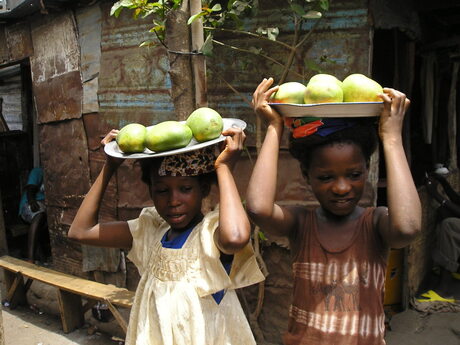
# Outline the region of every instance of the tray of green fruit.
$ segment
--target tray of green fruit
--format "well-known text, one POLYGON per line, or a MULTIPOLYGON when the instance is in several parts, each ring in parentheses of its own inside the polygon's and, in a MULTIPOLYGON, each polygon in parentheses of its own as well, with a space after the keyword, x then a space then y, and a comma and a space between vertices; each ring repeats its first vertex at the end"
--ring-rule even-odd
POLYGON ((195 134, 199 140, 193 135, 191 130, 189 134, 187 128, 188 128, 187 121, 165 121, 153 126, 145 127, 144 139, 139 141, 138 147, 133 149, 126 149, 122 150, 123 146, 119 139, 122 128, 119 133, 117 139, 105 145, 104 149, 107 154, 116 158, 135 159, 149 158, 173 155, 190 151, 213 145, 225 140, 226 137, 220 133, 230 128, 240 128, 244 130, 247 124, 243 120, 235 118, 222 118, 222 126, 213 139, 208 139, 199 135, 195 134), (150 149, 157 147, 160 149, 154 150, 150 149), (149 142, 149 134, 150 136, 150 145, 149 142))

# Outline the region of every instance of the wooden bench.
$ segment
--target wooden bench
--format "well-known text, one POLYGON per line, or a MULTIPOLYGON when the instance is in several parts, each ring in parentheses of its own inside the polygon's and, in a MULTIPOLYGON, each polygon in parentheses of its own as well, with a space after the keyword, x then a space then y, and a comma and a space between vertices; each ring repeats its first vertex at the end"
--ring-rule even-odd
POLYGON ((84 324, 84 313, 91 308, 99 301, 107 305, 126 335, 127 323, 116 307, 131 308, 134 298, 134 292, 111 285, 99 283, 56 271, 30 263, 26 261, 3 255, 0 259, 0 267, 4 269, 4 273, 7 294, 6 299, 12 309, 20 304, 27 305, 26 291, 30 288, 33 280, 39 281, 57 288, 60 314, 64 332, 68 333, 84 324), (84 306, 82 302, 82 296, 87 300, 84 306), (23 280, 27 277, 27 281, 23 280))

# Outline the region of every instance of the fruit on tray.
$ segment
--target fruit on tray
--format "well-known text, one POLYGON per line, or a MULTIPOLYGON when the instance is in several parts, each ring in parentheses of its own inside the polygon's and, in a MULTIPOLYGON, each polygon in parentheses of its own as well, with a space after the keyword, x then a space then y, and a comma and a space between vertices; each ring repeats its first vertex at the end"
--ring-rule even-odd
POLYGON ((160 152, 182 148, 188 145, 192 138, 192 131, 185 123, 177 121, 164 121, 147 128, 147 131, 145 139, 145 146, 149 149, 155 152, 160 152))
POLYGON ((304 99, 305 95, 306 87, 305 85, 299 82, 287 82, 280 85, 277 91, 273 94, 271 102, 276 103, 287 103, 300 104, 304 103, 304 99))
POLYGON ((383 89, 381 85, 372 79, 362 74, 351 74, 343 80, 342 85, 343 92, 344 98, 344 102, 376 102, 383 101, 377 95, 383 93, 383 89))
POLYGON ((317 74, 311 78, 306 87, 306 90, 304 98, 304 103, 309 104, 325 103, 342 102, 343 98, 342 82, 334 76, 329 74, 317 74))
POLYGON ((145 126, 141 124, 137 123, 130 123, 122 128, 117 134, 116 141, 121 151, 125 153, 134 153, 143 152, 145 148, 145 143, 144 145, 147 130, 145 126))
POLYGON ((223 129, 223 120, 221 116, 218 112, 213 109, 206 107, 202 107, 193 111, 188 117, 186 121, 186 125, 191 129, 193 136, 198 142, 203 142, 211 140, 219 137, 223 129))

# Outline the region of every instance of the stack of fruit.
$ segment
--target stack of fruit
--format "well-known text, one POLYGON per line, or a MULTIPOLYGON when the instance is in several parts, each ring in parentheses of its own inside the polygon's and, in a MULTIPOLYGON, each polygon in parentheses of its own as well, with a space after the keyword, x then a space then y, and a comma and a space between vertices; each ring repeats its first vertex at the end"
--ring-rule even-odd
POLYGON ((142 153, 146 148, 154 152, 162 152, 185 147, 191 142, 192 137, 199 143, 212 140, 219 137, 223 129, 223 120, 218 112, 210 108, 203 107, 197 109, 190 114, 185 122, 173 121, 164 121, 150 127, 146 127, 138 123, 132 123, 125 126, 120 130, 117 136, 116 141, 120 150, 124 153, 142 153))
POLYGON ((306 104, 334 103, 349 102, 379 102, 382 100, 377 96, 382 93, 383 89, 381 85, 375 81, 362 74, 351 74, 342 81, 332 75, 326 74, 317 74, 310 79, 307 85, 297 82, 289 82, 281 84, 278 90, 272 97, 272 103, 279 103, 306 104))

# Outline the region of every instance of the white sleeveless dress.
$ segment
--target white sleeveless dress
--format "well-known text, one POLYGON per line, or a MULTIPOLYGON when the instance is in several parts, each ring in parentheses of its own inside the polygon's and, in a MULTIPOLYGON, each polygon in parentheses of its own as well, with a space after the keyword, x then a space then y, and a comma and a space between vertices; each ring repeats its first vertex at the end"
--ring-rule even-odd
POLYGON ((219 215, 218 210, 208 213, 192 231, 181 249, 162 248, 161 239, 170 227, 159 215, 154 207, 143 209, 138 219, 127 221, 133 237, 133 245, 127 257, 137 266, 141 277, 131 311, 126 341, 126 345, 245 345, 256 344, 247 320, 234 289, 254 284, 262 281, 264 277, 258 266, 250 243, 234 256, 230 273, 226 272, 220 260, 220 252, 213 240, 214 232, 218 226, 219 215), (227 290, 220 304, 216 304, 212 294, 224 289, 227 290))

